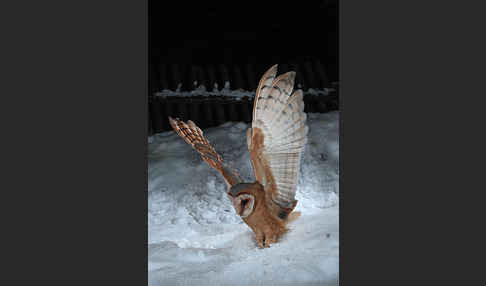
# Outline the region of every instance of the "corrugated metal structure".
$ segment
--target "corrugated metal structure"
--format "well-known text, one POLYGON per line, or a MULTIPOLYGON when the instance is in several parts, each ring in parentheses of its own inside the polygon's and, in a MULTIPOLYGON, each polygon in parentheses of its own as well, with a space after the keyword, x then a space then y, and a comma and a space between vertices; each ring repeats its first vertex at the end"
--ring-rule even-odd
MULTIPOLYGON (((178 117, 184 120, 192 119, 201 129, 216 126, 228 121, 241 121, 249 123, 251 119, 254 93, 260 77, 271 65, 267 64, 225 65, 227 64, 208 65, 161 64, 152 67, 152 93, 149 99, 149 126, 150 134, 171 130, 168 120, 168 116, 178 117), (203 91, 199 93, 197 87, 202 85, 213 91, 222 90, 226 85, 229 90, 241 90, 252 91, 250 96, 239 97, 225 96, 220 95, 212 96, 203 95, 203 91), (192 96, 177 96, 185 91, 192 91, 192 96), (162 90, 166 90, 163 96, 156 94, 162 90)), ((338 87, 336 82, 329 82, 323 65, 319 61, 290 64, 279 64, 279 74, 292 70, 297 72, 295 87, 304 89, 305 112, 326 112, 339 109, 338 87)))
MULTIPOLYGON (((272 64, 210 64, 202 65, 151 63, 151 90, 153 94, 164 89, 171 90, 190 91, 196 88, 200 85, 204 85, 208 90, 212 90, 216 84, 218 89, 222 89, 227 81, 230 83, 230 90, 236 90, 241 89, 249 91, 254 91, 261 76, 272 64)), ((319 60, 315 61, 307 61, 299 63, 288 63, 279 64, 278 74, 290 71, 296 71, 296 86, 300 86, 306 92, 309 88, 316 89, 331 88, 331 83, 328 78, 325 67, 319 60)))

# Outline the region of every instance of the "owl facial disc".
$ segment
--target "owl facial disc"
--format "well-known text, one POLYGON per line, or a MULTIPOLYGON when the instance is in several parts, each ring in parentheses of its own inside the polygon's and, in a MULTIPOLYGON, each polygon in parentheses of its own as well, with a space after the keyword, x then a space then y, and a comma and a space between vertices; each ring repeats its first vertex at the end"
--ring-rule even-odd
POLYGON ((254 206, 254 198, 252 195, 248 194, 243 194, 237 196, 237 197, 232 200, 236 212, 243 218, 245 218, 251 214, 253 210, 254 206))

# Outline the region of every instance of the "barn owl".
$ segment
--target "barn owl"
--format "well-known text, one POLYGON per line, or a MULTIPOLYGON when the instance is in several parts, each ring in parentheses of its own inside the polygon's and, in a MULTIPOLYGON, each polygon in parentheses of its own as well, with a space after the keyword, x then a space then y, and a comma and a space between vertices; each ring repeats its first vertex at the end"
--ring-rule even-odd
POLYGON ((204 136, 202 131, 190 119, 186 123, 178 119, 169 118, 170 124, 177 134, 181 137, 196 150, 207 164, 221 173, 229 188, 227 194, 233 205, 236 212, 252 230, 258 247, 263 248, 277 242, 287 230, 286 226, 288 222, 299 216, 297 212, 292 213, 297 203, 295 196, 300 165, 300 161, 307 139, 308 127, 306 123, 302 90, 293 91, 295 72, 289 72, 276 77, 277 65, 273 65, 260 79, 256 92, 253 109, 252 123, 246 134, 247 143, 256 182, 249 183, 243 182, 237 171, 225 163, 222 158, 204 136))

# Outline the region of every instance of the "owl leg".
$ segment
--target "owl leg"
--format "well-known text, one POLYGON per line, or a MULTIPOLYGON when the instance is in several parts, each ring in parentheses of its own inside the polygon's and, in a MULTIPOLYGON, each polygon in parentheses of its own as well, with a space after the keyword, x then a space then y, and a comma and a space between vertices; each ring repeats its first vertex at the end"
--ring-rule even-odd
POLYGON ((268 246, 266 247, 270 247, 271 244, 276 243, 278 239, 277 236, 278 235, 270 235, 266 237, 265 244, 268 246))
POLYGON ((263 248, 268 247, 266 244, 265 238, 265 234, 261 231, 257 231, 256 233, 255 231, 255 239, 257 244, 259 248, 263 248))

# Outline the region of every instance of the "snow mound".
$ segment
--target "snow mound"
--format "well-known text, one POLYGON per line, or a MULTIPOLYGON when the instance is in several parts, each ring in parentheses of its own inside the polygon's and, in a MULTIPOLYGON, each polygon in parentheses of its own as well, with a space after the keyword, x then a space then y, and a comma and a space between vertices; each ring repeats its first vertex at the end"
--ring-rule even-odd
MULTIPOLYGON (((222 176, 206 164, 194 150, 172 131, 149 136, 148 153, 148 264, 149 285, 337 285, 339 237, 338 217, 339 185, 339 112, 323 114, 308 114, 309 138, 303 158, 296 197, 299 201, 295 210, 301 212, 301 217, 289 225, 290 231, 276 244, 267 249, 258 249, 253 239, 253 233, 236 214, 225 192, 227 188, 222 176)), ((246 143, 246 130, 250 125, 239 122, 229 122, 217 127, 204 130, 204 134, 227 163, 237 168, 245 181, 252 182, 254 178, 246 143)))

